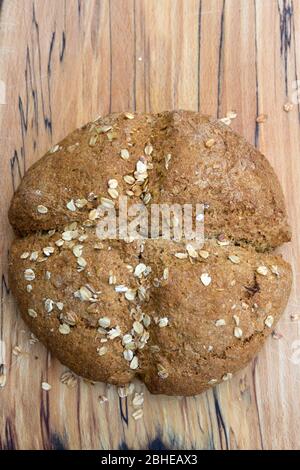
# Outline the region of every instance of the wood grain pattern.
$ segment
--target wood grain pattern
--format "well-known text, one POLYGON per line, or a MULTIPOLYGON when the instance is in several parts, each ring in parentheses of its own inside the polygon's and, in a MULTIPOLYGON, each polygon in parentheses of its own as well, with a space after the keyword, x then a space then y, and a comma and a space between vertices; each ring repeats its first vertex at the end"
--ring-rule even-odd
POLYGON ((290 315, 300 313, 300 245, 299 241, 300 221, 299 197, 300 177, 300 107, 299 103, 300 71, 300 0, 84 0, 1 0, 0 6, 0 127, 1 223, 0 227, 1 271, 0 366, 7 383, 0 389, 0 448, 21 449, 137 449, 141 448, 214 449, 296 449, 300 447, 299 419, 300 363, 300 322, 290 320, 290 315), (53 144, 75 128, 100 114, 131 109, 157 111, 171 108, 187 108, 222 117, 230 110, 237 110, 238 117, 231 125, 266 154, 276 169, 285 192, 294 236, 292 243, 281 250, 293 265, 295 283, 290 303, 278 327, 281 339, 270 339, 258 357, 232 380, 198 397, 186 398, 153 397, 145 390, 144 419, 136 422, 131 417, 132 407, 130 401, 120 400, 114 387, 87 384, 82 379, 73 390, 60 383, 59 378, 64 369, 40 344, 29 344, 30 335, 19 316, 8 286, 7 273, 7 257, 12 235, 7 218, 9 202, 26 169, 53 144), (49 393, 40 390, 43 379, 53 385, 49 393), (289 113, 283 111, 283 104, 292 100, 296 103, 289 113), (267 122, 261 124, 256 123, 256 115, 268 114, 267 122), (97 397, 106 394, 110 401, 101 405, 97 397), (17 344, 23 353, 16 357, 12 350, 17 344))

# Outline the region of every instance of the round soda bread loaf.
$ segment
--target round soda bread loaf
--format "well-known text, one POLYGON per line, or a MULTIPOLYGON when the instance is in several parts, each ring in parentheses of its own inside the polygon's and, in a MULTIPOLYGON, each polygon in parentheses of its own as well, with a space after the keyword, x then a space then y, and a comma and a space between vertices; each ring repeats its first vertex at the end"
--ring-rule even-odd
POLYGON ((282 192, 276 175, 265 157, 242 138, 221 122, 195 112, 173 111, 156 114, 120 113, 101 118, 71 133, 28 170, 12 201, 9 218, 17 236, 11 248, 9 269, 10 285, 24 319, 32 331, 66 366, 87 379, 125 385, 135 377, 143 380, 151 392, 175 395, 194 395, 221 381, 227 380, 256 354, 276 324, 287 303, 291 285, 291 267, 281 256, 273 253, 274 248, 291 239, 282 192), (201 249, 195 249, 188 240, 177 242, 160 238, 140 240, 124 239, 100 240, 97 236, 98 206, 118 206, 118 196, 128 195, 128 203, 187 204, 205 203, 205 243, 201 249))

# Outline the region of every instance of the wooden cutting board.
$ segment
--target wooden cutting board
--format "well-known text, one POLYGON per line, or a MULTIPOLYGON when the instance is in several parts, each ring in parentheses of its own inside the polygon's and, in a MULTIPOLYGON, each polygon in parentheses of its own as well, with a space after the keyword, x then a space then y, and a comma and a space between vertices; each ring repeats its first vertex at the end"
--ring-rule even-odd
POLYGON ((299 241, 300 219, 299 205, 300 167, 300 0, 57 0, 0 0, 0 128, 1 150, 0 168, 1 188, 1 288, 0 353, 1 372, 0 407, 0 447, 23 449, 94 449, 141 448, 198 449, 299 448, 300 394, 300 324, 296 316, 300 314, 300 245, 299 241), (66 369, 38 343, 32 344, 30 333, 20 318, 9 288, 7 276, 7 257, 13 234, 6 218, 9 202, 26 169, 50 147, 70 131, 101 114, 123 110, 157 111, 172 108, 199 110, 221 118, 233 110, 238 115, 231 125, 267 155, 277 172, 285 192, 293 233, 293 241, 281 250, 294 268, 294 286, 290 303, 279 324, 275 338, 270 338, 264 348, 248 367, 231 380, 197 397, 187 398, 152 396, 138 383, 136 388, 145 392, 144 418, 136 422, 131 415, 133 410, 131 400, 119 399, 115 388, 100 384, 92 385, 80 380, 72 389, 61 383, 59 378, 66 369), (41 381, 49 382, 53 387, 49 392, 41 391, 41 381), (266 122, 256 123, 256 117, 267 114, 266 122), (107 403, 99 403, 99 395, 107 395, 107 403), (286 103, 294 103, 290 111, 283 110, 286 103))

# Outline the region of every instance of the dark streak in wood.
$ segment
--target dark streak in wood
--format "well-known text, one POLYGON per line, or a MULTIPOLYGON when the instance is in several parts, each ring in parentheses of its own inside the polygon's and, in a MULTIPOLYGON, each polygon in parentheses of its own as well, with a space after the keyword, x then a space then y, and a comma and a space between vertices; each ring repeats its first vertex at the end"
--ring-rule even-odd
POLYGON ((121 443, 119 445, 118 450, 129 450, 127 445, 125 441, 121 441, 121 443))
POLYGON ((153 450, 157 451, 162 450, 169 450, 169 449, 163 442, 160 435, 157 436, 157 437, 149 442, 148 450, 153 450))
MULTIPOLYGON (((50 118, 46 116, 44 100, 43 88, 42 83, 42 76, 41 55, 40 39, 39 32, 39 26, 36 17, 34 1, 33 3, 32 20, 37 38, 35 46, 37 48, 38 54, 38 62, 39 80, 40 84, 41 102, 44 122, 45 128, 50 131, 50 134, 52 134, 52 125, 51 120, 50 118)), ((48 62, 49 64, 49 59, 48 62)))
POLYGON ((56 32, 54 31, 53 30, 49 49, 48 61, 47 68, 47 78, 48 92, 49 112, 49 119, 46 120, 48 121, 45 121, 46 126, 49 130, 51 135, 52 135, 52 117, 51 96, 51 64, 54 45, 55 42, 56 32))
MULTIPOLYGON (((30 54, 29 49, 27 46, 26 69, 28 71, 29 77, 26 81, 26 90, 27 88, 26 97, 26 101, 27 99, 26 106, 28 111, 29 105, 29 101, 30 93, 32 99, 34 110, 33 122, 35 126, 36 133, 38 134, 39 125, 38 114, 38 99, 36 87, 35 71, 34 66, 34 54, 32 55, 32 59, 30 59, 30 54)), ((27 126, 29 123, 28 112, 27 113, 27 126)), ((27 73, 26 74, 26 78, 28 78, 27 73)), ((26 132, 28 130, 26 127, 26 132)), ((25 146, 24 149, 25 152, 25 146)))
POLYGON ((225 1, 227 0, 223 0, 222 11, 221 10, 220 32, 219 48, 218 67, 218 80, 217 101, 217 116, 219 119, 220 115, 221 100, 222 84, 223 61, 223 51, 224 35, 224 31, 225 9, 225 1))
MULTIPOLYGON (((158 443, 159 446, 160 442, 164 447, 161 449, 172 449, 176 450, 177 449, 182 448, 182 443, 183 445, 181 438, 183 436, 178 435, 178 433, 170 432, 169 430, 168 435, 168 446, 165 445, 161 437, 161 433, 158 434, 160 438, 155 438, 155 439, 151 441, 149 448, 153 443, 154 442, 158 443)), ((193 446, 191 444, 190 447, 192 451, 193 446)))
MULTIPOLYGON (((197 420, 199 427, 200 431, 203 433, 204 433, 204 430, 201 424, 200 418, 200 414, 197 413, 197 420)), ((195 400, 195 397, 194 398, 195 400)))
POLYGON ((95 3, 91 25, 91 42, 92 48, 97 58, 99 50, 99 34, 101 34, 101 28, 100 24, 102 11, 101 4, 102 3, 95 3))
POLYGON ((200 99, 200 92, 201 82, 200 78, 201 62, 201 38, 202 28, 201 30, 202 24, 201 22, 202 18, 202 0, 199 0, 198 19, 198 41, 197 56, 198 54, 197 61, 197 68, 198 66, 197 75, 197 90, 198 95, 197 100, 197 108, 199 112, 200 110, 200 104, 201 106, 200 99))
POLYGON ((1 286, 1 290, 0 309, 0 338, 3 339, 3 319, 4 317, 3 312, 4 314, 3 307, 5 299, 5 296, 10 294, 10 290, 7 282, 5 278, 4 274, 2 274, 1 286))
POLYGON ((63 440, 61 438, 57 433, 51 433, 50 437, 50 441, 51 449, 54 450, 67 450, 68 448, 65 444, 63 440))
POLYGON ((66 45, 66 38, 65 31, 62 32, 61 44, 61 48, 59 56, 60 63, 61 62, 63 61, 66 45))
MULTIPOLYGON (((32 84, 32 79, 31 66, 30 55, 28 46, 27 45, 26 54, 26 62, 24 76, 25 74, 25 108, 24 110, 23 102, 21 96, 19 96, 18 101, 19 114, 20 118, 21 137, 22 143, 20 151, 21 152, 21 156, 23 163, 23 175, 26 169, 25 148, 25 135, 28 129, 29 104, 29 85, 28 74, 30 79, 30 84, 32 84)), ((34 95, 33 93, 35 115, 36 123, 38 122, 38 112, 35 93, 34 95)), ((15 159, 14 161, 15 154, 11 163, 11 167, 12 169, 15 159)), ((15 191, 14 183, 13 180, 13 187, 15 191)))
POLYGON ((16 450, 16 441, 17 439, 16 434, 13 430, 13 426, 9 418, 7 418, 5 424, 5 438, 6 440, 1 448, 4 450, 16 450))
MULTIPOLYGON (((297 53, 296 46, 297 48, 296 39, 296 30, 294 16, 293 14, 292 23, 293 34, 294 52, 294 66, 296 87, 299 82, 298 72, 297 59, 297 53)), ((300 124, 300 100, 298 99, 297 107, 298 109, 298 118, 300 124)), ((292 9, 293 7, 293 2, 292 4, 292 9)))
POLYGON ((284 59, 285 84, 285 92, 288 96, 288 56, 291 44, 292 21, 293 13, 293 5, 291 0, 278 0, 278 10, 280 21, 280 39, 281 43, 280 52, 284 59))
MULTIPOLYGON (((31 54, 31 59, 30 61, 30 56, 29 47, 27 47, 27 55, 28 55, 27 59, 30 77, 30 86, 31 94, 33 102, 34 110, 34 117, 35 129, 38 136, 39 130, 39 113, 38 98, 37 83, 35 69, 35 54, 31 54)), ((31 34, 31 38, 32 44, 31 43, 32 50, 35 50, 35 47, 32 35, 31 34)))
POLYGON ((1 312, 2 310, 2 303, 4 299, 4 296, 5 294, 8 295, 10 294, 10 290, 7 282, 5 278, 4 274, 2 275, 1 290, 1 312))
POLYGON ((17 170, 17 175, 19 180, 23 179, 22 178, 22 173, 19 158, 19 156, 16 150, 14 150, 14 153, 12 158, 10 158, 10 168, 11 178, 12 182, 13 192, 15 192, 17 188, 17 185, 15 179, 15 170, 17 170))
MULTIPOLYGON (((40 427, 42 436, 42 440, 43 446, 41 447, 45 450, 47 449, 51 450, 50 439, 50 434, 49 411, 49 393, 46 392, 41 389, 40 412, 40 427)), ((40 382, 47 381, 45 378, 42 378, 40 382)))
MULTIPOLYGON (((164 443, 161 436, 161 431, 158 431, 155 438, 149 441, 148 445, 147 450, 153 450, 157 451, 162 450, 171 450, 171 446, 167 447, 164 443)), ((118 450, 134 450, 130 448, 129 448, 126 442, 122 441, 119 445, 118 450)), ((173 448, 178 450, 178 447, 172 446, 173 448)))
POLYGON ((128 402, 127 397, 123 398, 120 398, 119 396, 119 405, 121 420, 125 422, 128 427, 129 416, 128 413, 128 402))
POLYGON ((221 446, 224 451, 223 445, 223 441, 222 436, 224 436, 225 440, 225 450, 229 449, 228 437, 224 420, 221 411, 217 395, 217 390, 215 387, 213 390, 213 394, 215 409, 218 427, 221 446))
POLYGON ((210 445, 211 443, 210 449, 214 450, 215 448, 215 441, 214 437, 212 420, 211 411, 208 398, 208 393, 210 392, 206 392, 205 395, 206 402, 207 404, 207 408, 210 424, 210 428, 212 432, 209 435, 210 445))

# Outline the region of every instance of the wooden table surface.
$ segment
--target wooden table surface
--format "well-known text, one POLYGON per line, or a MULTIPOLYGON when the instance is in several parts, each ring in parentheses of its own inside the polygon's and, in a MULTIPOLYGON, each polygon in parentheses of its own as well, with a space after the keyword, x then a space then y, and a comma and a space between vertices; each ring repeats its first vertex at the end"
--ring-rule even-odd
POLYGON ((0 226, 1 266, 0 373, 0 448, 31 449, 149 449, 238 449, 300 449, 300 324, 296 316, 300 314, 300 245, 299 241, 300 219, 299 202, 300 190, 300 0, 49 0, 0 0, 0 135, 1 221, 0 226), (20 318, 9 288, 7 276, 7 257, 13 234, 7 219, 7 210, 13 193, 27 168, 50 147, 70 131, 101 114, 123 110, 157 111, 171 108, 193 109, 221 117, 234 110, 238 115, 231 125, 267 155, 277 172, 286 196, 294 241, 281 249, 294 268, 294 285, 290 303, 279 324, 276 336, 269 339, 264 348, 248 367, 231 380, 199 396, 190 398, 151 396, 139 383, 136 388, 145 391, 144 418, 136 422, 132 417, 132 402, 119 399, 115 387, 99 384, 93 385, 80 380, 72 389, 61 383, 60 376, 65 369, 41 344, 30 341, 30 333, 20 318), (49 382, 53 387, 49 392, 41 391, 41 381, 49 382), (256 123, 256 116, 267 114, 266 122, 256 123), (99 401, 100 394, 110 399, 102 405, 99 401), (291 111, 283 110, 286 103, 293 103, 291 111))

